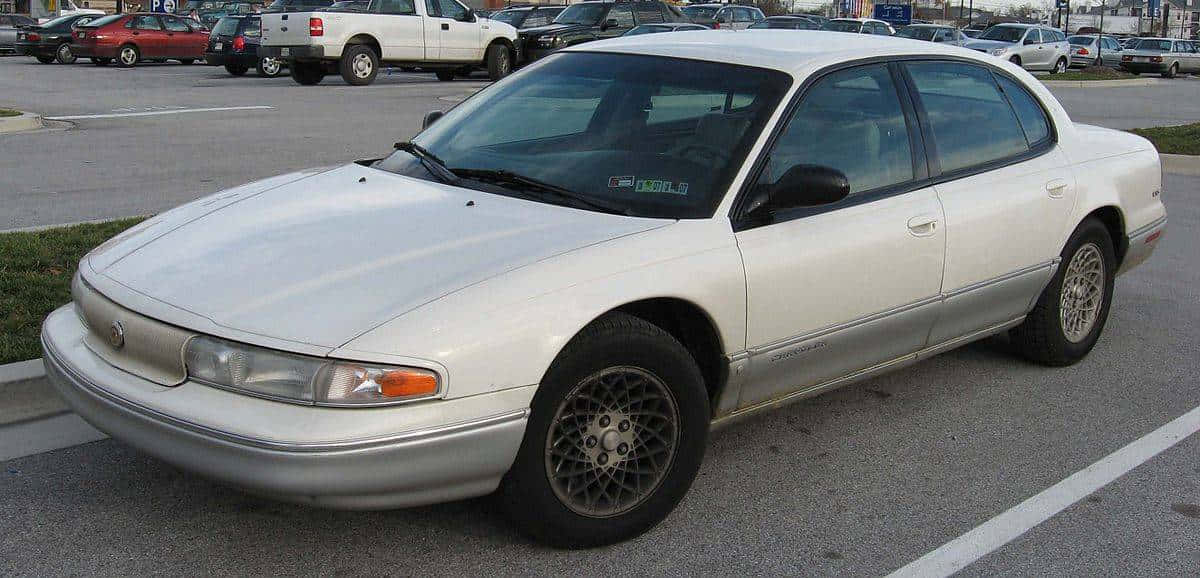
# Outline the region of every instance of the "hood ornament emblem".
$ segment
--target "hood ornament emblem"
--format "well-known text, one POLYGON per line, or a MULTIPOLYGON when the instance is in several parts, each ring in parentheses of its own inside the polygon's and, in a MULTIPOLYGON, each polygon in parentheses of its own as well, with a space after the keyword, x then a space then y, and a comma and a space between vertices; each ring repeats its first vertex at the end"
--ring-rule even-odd
POLYGON ((112 347, 119 349, 123 346, 125 342, 124 329, 122 324, 119 320, 115 320, 110 324, 109 342, 112 347))

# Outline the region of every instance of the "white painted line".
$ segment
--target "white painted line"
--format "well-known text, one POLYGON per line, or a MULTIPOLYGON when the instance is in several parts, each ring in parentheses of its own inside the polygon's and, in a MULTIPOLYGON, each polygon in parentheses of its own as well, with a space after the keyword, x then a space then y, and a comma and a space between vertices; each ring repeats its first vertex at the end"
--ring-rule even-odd
POLYGON ((1080 500, 1200 430, 1200 406, 1157 429, 1028 499, 892 573, 888 577, 947 577, 994 551, 1080 500))
POLYGON ((67 121, 74 120, 99 119, 167 115, 189 113, 208 112, 275 109, 273 106, 261 105, 254 106, 226 107, 201 108, 168 110, 162 110, 143 112, 80 115, 49 117, 43 117, 47 120, 67 121))
POLYGON ((52 417, 14 424, 9 426, 0 427, 0 462, 54 450, 65 448, 106 438, 105 434, 95 429, 74 413, 64 413, 52 417))

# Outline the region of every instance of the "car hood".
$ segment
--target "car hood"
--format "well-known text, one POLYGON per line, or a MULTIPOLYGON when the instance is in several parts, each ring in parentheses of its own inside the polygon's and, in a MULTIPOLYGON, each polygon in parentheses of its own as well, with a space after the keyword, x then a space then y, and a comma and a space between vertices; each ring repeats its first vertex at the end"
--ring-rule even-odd
MULTIPOLYGON (((192 329, 201 330, 211 325, 236 333, 334 349, 382 323, 467 286, 557 254, 622 236, 670 224, 673 220, 637 218, 580 210, 432 183, 352 164, 289 182, 229 201, 217 195, 177 209, 191 219, 159 228, 155 236, 142 232, 88 256, 93 272, 155 302, 202 317, 192 329), (225 205, 202 214, 192 206, 214 199, 225 205)), ((168 212, 162 218, 178 220, 168 212)))
POLYGON ((550 25, 520 29, 519 34, 524 37, 536 37, 551 34, 561 33, 570 31, 583 30, 590 28, 588 25, 578 24, 548 24, 550 25))
POLYGON ((965 42, 963 46, 969 49, 985 51, 997 48, 1011 48, 1018 45, 1015 43, 991 40, 981 40, 976 39, 965 42))

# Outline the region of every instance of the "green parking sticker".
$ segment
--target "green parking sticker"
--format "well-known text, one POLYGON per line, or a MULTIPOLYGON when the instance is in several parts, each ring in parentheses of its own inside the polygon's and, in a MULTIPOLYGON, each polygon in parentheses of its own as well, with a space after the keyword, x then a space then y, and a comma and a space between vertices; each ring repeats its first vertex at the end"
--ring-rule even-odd
POLYGON ((663 193, 681 195, 686 195, 688 191, 688 183, 682 182, 675 182, 664 180, 657 180, 641 179, 636 181, 635 191, 640 192, 663 193))

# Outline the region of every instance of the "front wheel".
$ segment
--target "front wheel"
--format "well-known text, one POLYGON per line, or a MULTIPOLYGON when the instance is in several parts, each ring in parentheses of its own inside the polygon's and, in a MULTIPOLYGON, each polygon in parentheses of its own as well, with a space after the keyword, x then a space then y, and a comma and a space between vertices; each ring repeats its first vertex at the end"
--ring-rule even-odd
POLYGON ((1104 224, 1094 218, 1089 218, 1079 225, 1068 241, 1058 269, 1036 304, 1023 323, 1010 332, 1013 343, 1024 356, 1036 362, 1050 366, 1064 366, 1076 363, 1088 354, 1097 341, 1106 322, 1112 298, 1116 266, 1116 261, 1112 238, 1104 224))
POLYGON ((507 47, 502 44, 497 43, 489 47, 486 60, 489 79, 493 81, 499 80, 509 74, 512 68, 512 59, 507 47))
POLYGON ((1059 58, 1056 62, 1053 68, 1051 69, 1050 74, 1058 74, 1066 72, 1068 66, 1068 62, 1066 58, 1059 58))
POLYGON ((594 322, 574 338, 552 363, 532 402, 532 411, 519 453, 501 486, 501 497, 508 514, 519 528, 539 541, 560 547, 593 547, 612 543, 638 536, 662 521, 680 501, 697 474, 705 451, 710 414, 707 393, 698 364, 672 335, 642 319, 617 312, 594 322))
POLYGON ((1013 56, 1011 57, 1010 57, 1009 61, 1017 66, 1022 66, 1020 57, 1018 56, 1013 56))
POLYGON ((136 65, 140 58, 140 53, 136 46, 129 44, 122 46, 119 50, 117 60, 118 66, 128 68, 136 65))
POLYGON ((280 59, 271 57, 262 57, 257 61, 256 70, 259 76, 270 78, 278 77, 282 73, 283 63, 280 59))
POLYGON ((1171 79, 1176 78, 1178 71, 1178 63, 1173 63, 1163 75, 1163 77, 1171 79))
POLYGON ((62 43, 57 47, 55 59, 61 64, 72 64, 76 62, 77 58, 72 51, 69 43, 62 43))
POLYGON ((339 71, 342 77, 347 84, 358 86, 371 84, 377 75, 379 66, 379 58, 370 46, 358 44, 347 46, 339 62, 339 71))

